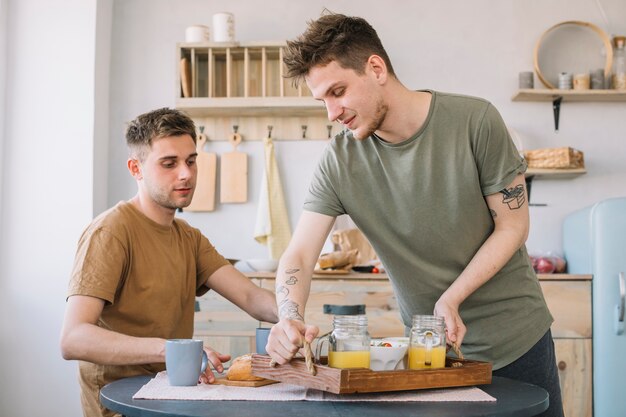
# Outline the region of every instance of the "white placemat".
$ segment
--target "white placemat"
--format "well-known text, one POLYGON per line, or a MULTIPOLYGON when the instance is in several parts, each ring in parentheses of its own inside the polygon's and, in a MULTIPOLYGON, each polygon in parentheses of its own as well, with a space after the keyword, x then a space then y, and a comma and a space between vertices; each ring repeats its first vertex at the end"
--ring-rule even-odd
POLYGON ((199 384, 191 387, 180 387, 170 386, 165 371, 159 373, 145 385, 134 395, 132 399, 155 399, 194 400, 244 400, 267 401, 374 401, 382 402, 391 401, 411 401, 434 402, 450 401, 471 402, 494 402, 495 398, 476 387, 469 387, 377 393, 347 394, 340 395, 284 383, 278 383, 254 388, 199 384))

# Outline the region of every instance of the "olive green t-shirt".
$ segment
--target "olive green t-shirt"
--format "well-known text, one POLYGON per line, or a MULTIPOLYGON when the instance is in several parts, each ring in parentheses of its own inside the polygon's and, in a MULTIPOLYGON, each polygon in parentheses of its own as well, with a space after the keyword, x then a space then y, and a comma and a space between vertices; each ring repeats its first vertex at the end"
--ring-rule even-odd
MULTIPOLYGON (((499 192, 511 183, 516 175, 525 172, 526 164, 515 148, 497 110, 487 101, 476 98, 430 91, 432 95, 429 113, 423 126, 413 136, 398 144, 390 144, 373 135, 361 141, 355 140, 348 131, 338 135, 326 148, 316 170, 303 209, 331 216, 348 214, 373 245, 391 278, 404 324, 410 328, 412 315, 433 313, 435 302, 460 274, 495 228, 484 196, 499 192)), ((492 362, 496 370, 516 360, 531 348, 548 330, 553 321, 524 246, 518 250, 498 273, 466 299, 460 307, 460 314, 468 330, 461 349, 468 358, 492 362)))
MULTIPOLYGON (((175 219, 171 226, 163 226, 149 219, 129 202, 121 202, 98 217, 86 228, 80 238, 69 288, 68 296, 85 295, 100 298, 106 302, 97 325, 105 329, 137 337, 155 337, 167 339, 191 338, 193 334, 195 296, 205 293, 208 289, 204 284, 215 271, 228 263, 199 231, 180 219, 175 219)), ((164 363, 122 366, 103 365, 80 361, 79 366, 79 377, 83 410, 86 416, 114 415, 110 411, 103 409, 99 402, 99 391, 105 385, 123 377, 151 374, 164 369, 164 363)))

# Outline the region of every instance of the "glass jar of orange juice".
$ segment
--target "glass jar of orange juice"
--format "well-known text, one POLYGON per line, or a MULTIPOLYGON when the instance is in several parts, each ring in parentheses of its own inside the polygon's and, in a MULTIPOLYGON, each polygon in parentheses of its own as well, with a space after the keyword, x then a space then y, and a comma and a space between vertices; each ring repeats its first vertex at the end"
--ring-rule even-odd
POLYGON ((347 369, 350 368, 370 368, 370 336, 368 332, 368 324, 367 317, 364 313, 365 305, 351 306, 332 306, 324 305, 324 312, 346 313, 335 315, 333 319, 333 329, 331 333, 321 337, 318 341, 315 355, 318 362, 321 355, 322 347, 327 341, 328 344, 328 366, 335 368, 347 369))
POLYGON ((412 319, 412 325, 409 344, 409 369, 432 369, 445 367, 446 349, 445 324, 443 317, 424 315, 414 315, 412 319))

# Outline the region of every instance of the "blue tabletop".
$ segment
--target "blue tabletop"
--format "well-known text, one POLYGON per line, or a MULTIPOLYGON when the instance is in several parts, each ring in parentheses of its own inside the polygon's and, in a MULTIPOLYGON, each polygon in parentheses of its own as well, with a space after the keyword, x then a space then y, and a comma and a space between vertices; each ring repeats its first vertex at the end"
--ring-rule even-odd
POLYGON ((269 417, 284 416, 313 417, 380 417, 386 415, 409 416, 445 417, 460 416, 466 417, 479 416, 526 417, 538 415, 547 409, 549 403, 548 394, 545 390, 537 386, 501 377, 493 377, 492 384, 478 386, 483 390, 498 400, 494 402, 340 402, 324 401, 320 402, 302 401, 193 401, 171 400, 133 400, 132 396, 152 378, 148 376, 137 376, 116 381, 104 387, 100 393, 101 402, 105 407, 129 417, 206 417, 239 416, 269 417))

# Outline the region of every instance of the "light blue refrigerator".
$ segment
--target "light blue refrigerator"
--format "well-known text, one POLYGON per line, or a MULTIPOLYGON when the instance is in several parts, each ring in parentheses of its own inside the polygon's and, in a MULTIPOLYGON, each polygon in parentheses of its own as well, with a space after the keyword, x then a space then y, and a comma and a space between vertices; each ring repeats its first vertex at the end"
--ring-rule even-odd
POLYGON ((626 337, 624 333, 626 256, 626 197, 604 200, 592 206, 573 213, 566 217, 563 226, 564 255, 568 264, 568 272, 574 274, 593 274, 592 285, 593 339, 593 403, 594 417, 626 416, 626 337))

